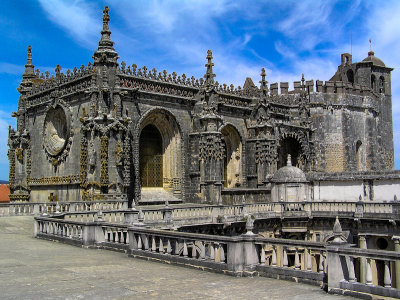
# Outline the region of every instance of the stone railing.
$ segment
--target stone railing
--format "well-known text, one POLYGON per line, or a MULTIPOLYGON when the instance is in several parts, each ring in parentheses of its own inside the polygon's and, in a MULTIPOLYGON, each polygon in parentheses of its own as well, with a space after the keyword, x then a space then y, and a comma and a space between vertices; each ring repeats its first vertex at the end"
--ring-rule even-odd
POLYGON ((299 281, 322 284, 324 280, 324 275, 326 271, 326 249, 324 243, 307 241, 290 240, 284 239, 262 238, 257 238, 255 243, 257 247, 258 255, 260 262, 256 269, 260 275, 270 277, 286 279, 295 279, 299 281))
POLYGON ((332 293, 336 293, 353 295, 357 294, 362 295, 368 294, 394 298, 400 298, 400 278, 397 277, 400 275, 400 253, 392 251, 376 250, 352 248, 347 245, 331 245, 327 247, 328 281, 328 291, 332 293), (392 282, 392 277, 396 278, 396 283, 392 282))
POLYGON ((64 202, 56 202, 34 203, 8 203, 0 204, 0 217, 5 216, 25 216, 29 215, 50 214, 73 212, 93 211, 106 210, 121 210, 126 209, 128 205, 127 201, 117 200, 108 200, 104 201, 98 201, 64 202))
POLYGON ((326 243, 283 239, 263 238, 249 232, 239 236, 224 236, 200 234, 150 228, 146 228, 140 223, 133 226, 107 223, 100 216, 95 222, 80 222, 61 219, 57 217, 35 217, 35 236, 41 238, 60 241, 69 244, 122 251, 133 257, 176 264, 238 276, 254 275, 292 280, 327 286, 328 292, 353 295, 378 295, 387 297, 400 298, 400 290, 393 288, 398 286, 392 283, 393 274, 400 275, 400 253, 392 251, 371 250, 355 248, 348 244, 338 243, 326 243), (361 274, 358 282, 356 274, 361 274), (360 266, 359 270, 354 266, 360 266))

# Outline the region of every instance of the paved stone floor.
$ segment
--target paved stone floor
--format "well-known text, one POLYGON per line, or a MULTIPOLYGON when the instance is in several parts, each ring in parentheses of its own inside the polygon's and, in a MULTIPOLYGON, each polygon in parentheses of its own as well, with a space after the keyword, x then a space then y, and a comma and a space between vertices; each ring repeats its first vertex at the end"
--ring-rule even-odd
POLYGON ((349 299, 351 298, 325 294, 320 288, 308 285, 265 278, 238 278, 170 265, 129 258, 126 254, 103 250, 87 249, 32 238, 32 227, 33 219, 29 217, 7 217, 0 219, 0 299, 319 299, 349 299))

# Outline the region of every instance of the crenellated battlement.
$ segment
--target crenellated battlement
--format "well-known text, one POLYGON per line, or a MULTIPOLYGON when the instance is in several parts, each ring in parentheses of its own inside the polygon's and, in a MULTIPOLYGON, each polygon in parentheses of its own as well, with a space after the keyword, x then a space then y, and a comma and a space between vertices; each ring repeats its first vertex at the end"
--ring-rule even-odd
POLYGON ((294 89, 289 91, 289 82, 271 83, 269 89, 272 96, 280 95, 295 94, 299 94, 303 91, 306 91, 308 93, 312 93, 341 94, 348 94, 364 96, 369 96, 378 98, 379 94, 375 91, 370 88, 370 87, 358 84, 352 84, 348 82, 336 81, 323 81, 317 80, 314 84, 314 80, 308 80, 303 85, 301 81, 294 81, 293 84, 294 89))

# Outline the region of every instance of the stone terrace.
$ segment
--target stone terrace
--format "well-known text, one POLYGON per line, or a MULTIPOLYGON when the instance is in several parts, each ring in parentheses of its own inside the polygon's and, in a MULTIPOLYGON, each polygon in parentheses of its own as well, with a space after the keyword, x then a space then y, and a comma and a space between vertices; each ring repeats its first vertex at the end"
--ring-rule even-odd
POLYGON ((103 250, 85 249, 38 239, 32 238, 33 217, 5 217, 0 219, 0 294, 2 299, 161 299, 283 299, 351 299, 351 298, 327 294, 318 287, 297 283, 266 278, 251 278, 247 277, 239 278, 137 259, 129 258, 125 254, 103 250))

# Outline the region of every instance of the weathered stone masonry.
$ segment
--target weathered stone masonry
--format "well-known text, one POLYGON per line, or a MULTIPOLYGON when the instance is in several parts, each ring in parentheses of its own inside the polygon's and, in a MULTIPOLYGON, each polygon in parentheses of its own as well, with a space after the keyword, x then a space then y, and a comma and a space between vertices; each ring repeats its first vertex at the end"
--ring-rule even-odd
POLYGON ((114 49, 108 24, 110 20, 107 7, 103 16, 103 28, 99 45, 93 56, 93 62, 63 73, 58 65, 54 75, 40 73, 32 64, 32 53, 29 45, 27 62, 19 89, 20 97, 17 111, 13 115, 17 120, 17 128, 9 130, 10 188, 12 201, 48 202, 51 193, 64 201, 101 200, 113 196, 129 199, 130 204, 140 202, 146 189, 161 189, 175 199, 187 202, 218 203, 233 202, 232 190, 242 193, 258 190, 265 201, 268 197, 272 175, 285 164, 289 153, 293 164, 306 172, 380 171, 393 169, 393 141, 391 103, 391 70, 371 52, 362 62, 353 63, 350 54, 343 54, 341 64, 332 79, 326 82, 301 79, 293 84, 295 90, 289 91, 287 82, 269 84, 262 69, 259 88, 248 77, 243 87, 221 84, 214 80, 212 52, 208 50, 205 77, 199 79, 183 75, 118 62, 118 54, 114 49))

